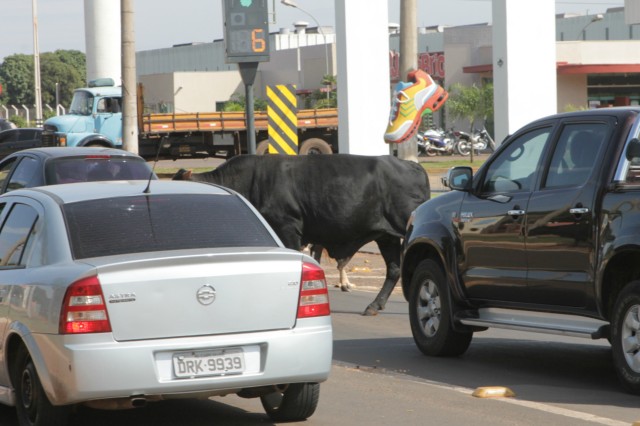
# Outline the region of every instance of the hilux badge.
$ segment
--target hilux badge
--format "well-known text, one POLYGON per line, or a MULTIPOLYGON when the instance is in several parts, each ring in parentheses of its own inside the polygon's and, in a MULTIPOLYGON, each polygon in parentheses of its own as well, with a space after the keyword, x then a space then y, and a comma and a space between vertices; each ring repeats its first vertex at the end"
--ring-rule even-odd
POLYGON ((196 296, 199 303, 203 305, 209 305, 215 301, 216 296, 216 292, 214 288, 210 285, 204 285, 197 291, 196 296))

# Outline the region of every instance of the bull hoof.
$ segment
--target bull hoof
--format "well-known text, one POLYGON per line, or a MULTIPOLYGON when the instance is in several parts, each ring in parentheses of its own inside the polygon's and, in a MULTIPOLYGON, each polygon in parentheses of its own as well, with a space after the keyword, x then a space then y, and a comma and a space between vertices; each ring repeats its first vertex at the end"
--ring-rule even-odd
POLYGON ((369 305, 362 314, 364 316, 374 316, 378 315, 378 310, 373 307, 370 305, 369 305))
POLYGON ((343 285, 340 287, 343 292, 350 292, 351 290, 351 286, 349 285, 343 285))

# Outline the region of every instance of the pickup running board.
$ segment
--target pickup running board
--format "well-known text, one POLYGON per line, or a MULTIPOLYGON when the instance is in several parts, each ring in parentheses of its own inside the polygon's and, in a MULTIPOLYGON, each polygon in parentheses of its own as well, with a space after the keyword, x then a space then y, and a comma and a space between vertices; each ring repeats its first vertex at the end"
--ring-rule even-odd
POLYGON ((541 312, 514 310, 497 308, 483 308, 478 310, 468 311, 460 311, 455 314, 455 321, 465 325, 516 330, 596 339, 609 337, 609 323, 607 322, 587 317, 541 312))

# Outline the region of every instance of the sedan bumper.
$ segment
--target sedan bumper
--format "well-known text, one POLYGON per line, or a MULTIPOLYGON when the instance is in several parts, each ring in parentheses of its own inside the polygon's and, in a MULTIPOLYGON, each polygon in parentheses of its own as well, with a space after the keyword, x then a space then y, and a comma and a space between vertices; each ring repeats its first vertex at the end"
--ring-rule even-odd
POLYGON ((110 333, 71 336, 49 335, 34 335, 39 354, 32 354, 45 391, 53 405, 69 404, 102 399, 154 397, 170 398, 174 395, 186 396, 221 395, 227 393, 234 393, 246 388, 301 382, 322 382, 328 378, 332 356, 332 330, 330 317, 297 320, 297 325, 294 329, 232 335, 179 338, 125 342, 116 342, 110 333), (222 349, 239 349, 244 351, 245 363, 244 372, 230 375, 224 374, 178 378, 174 369, 173 354, 196 353, 216 353, 222 349))

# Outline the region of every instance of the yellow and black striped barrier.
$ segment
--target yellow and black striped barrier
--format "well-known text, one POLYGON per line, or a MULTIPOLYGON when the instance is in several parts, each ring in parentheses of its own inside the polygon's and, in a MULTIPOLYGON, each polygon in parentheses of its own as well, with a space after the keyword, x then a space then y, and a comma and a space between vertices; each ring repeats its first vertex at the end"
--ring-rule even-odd
POLYGON ((274 86, 267 86, 268 110, 268 125, 269 147, 268 152, 271 154, 277 154, 298 155, 298 147, 297 101, 294 85, 278 85, 274 86))

